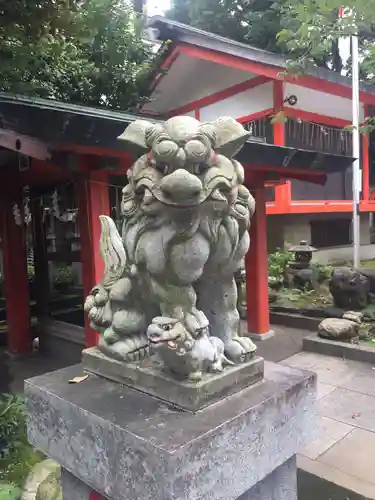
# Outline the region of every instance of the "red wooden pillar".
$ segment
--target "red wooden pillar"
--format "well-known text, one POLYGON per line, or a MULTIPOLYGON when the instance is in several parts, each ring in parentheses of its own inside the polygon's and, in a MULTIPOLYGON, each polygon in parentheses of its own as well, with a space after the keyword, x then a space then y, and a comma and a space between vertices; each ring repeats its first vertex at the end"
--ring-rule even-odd
MULTIPOLYGON (((370 145, 369 140, 369 134, 363 134, 362 137, 362 199, 368 202, 369 198, 370 190, 369 186, 370 182, 370 166, 369 149, 370 145)), ((365 121, 369 115, 368 111, 368 107, 365 103, 364 108, 365 121)))
MULTIPOLYGON (((278 207, 287 211, 291 201, 291 185, 289 180, 285 183, 275 187, 275 201, 278 207)), ((274 114, 276 115, 284 110, 284 89, 282 81, 274 81, 273 95, 274 107, 274 114)), ((273 127, 274 145, 285 146, 285 118, 280 118, 279 120, 275 120, 273 127)))
POLYGON ((266 206, 264 188, 263 182, 258 181, 252 192, 256 203, 256 210, 251 220, 250 235, 250 249, 245 258, 246 274, 246 293, 247 311, 248 333, 253 335, 257 339, 261 340, 269 336, 270 330, 269 325, 268 280, 268 264, 267 241, 266 214, 266 206))
MULTIPOLYGON (((101 230, 101 226, 99 218, 100 215, 110 215, 110 210, 108 176, 108 172, 100 170, 101 171, 92 171, 86 174, 76 181, 76 185, 79 214, 78 212, 79 221, 83 287, 85 296, 87 296, 94 285, 101 281, 104 269, 104 265, 100 253, 99 246, 101 230)), ((96 333, 90 328, 87 316, 85 315, 86 346, 89 347, 96 345, 97 337, 96 333)))
POLYGON ((4 287, 6 302, 6 312, 8 332, 8 351, 13 354, 20 355, 29 353, 31 350, 32 341, 30 329, 30 319, 29 286, 27 264, 26 232, 23 217, 23 210, 22 189, 16 189, 13 195, 7 195, 1 194, 1 217, 4 287), (17 226, 13 213, 13 206, 17 202, 21 215, 21 224, 17 226))

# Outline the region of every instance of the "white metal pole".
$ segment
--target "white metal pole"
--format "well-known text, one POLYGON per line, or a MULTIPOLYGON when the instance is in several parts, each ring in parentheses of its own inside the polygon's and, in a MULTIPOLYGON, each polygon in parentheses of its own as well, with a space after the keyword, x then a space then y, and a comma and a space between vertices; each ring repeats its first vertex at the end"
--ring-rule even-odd
POLYGON ((358 48, 358 36, 351 36, 352 44, 352 120, 353 130, 352 134, 353 152, 353 156, 355 159, 353 163, 353 179, 352 183, 353 195, 353 265, 356 269, 360 264, 360 231, 359 204, 361 187, 360 154, 360 143, 359 120, 359 71, 358 48))

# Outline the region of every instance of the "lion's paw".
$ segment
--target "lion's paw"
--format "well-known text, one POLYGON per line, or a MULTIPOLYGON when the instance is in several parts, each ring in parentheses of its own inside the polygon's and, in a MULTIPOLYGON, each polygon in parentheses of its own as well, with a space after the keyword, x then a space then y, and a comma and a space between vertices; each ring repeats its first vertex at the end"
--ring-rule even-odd
POLYGON ((150 351, 149 342, 147 336, 143 334, 139 334, 119 340, 111 344, 102 335, 99 340, 98 348, 109 357, 122 361, 131 362, 137 361, 150 355, 150 351))
POLYGON ((227 357, 231 360, 236 363, 242 363, 248 361, 254 354, 257 348, 256 346, 249 337, 238 337, 233 337, 230 341, 225 344, 225 353, 227 357))

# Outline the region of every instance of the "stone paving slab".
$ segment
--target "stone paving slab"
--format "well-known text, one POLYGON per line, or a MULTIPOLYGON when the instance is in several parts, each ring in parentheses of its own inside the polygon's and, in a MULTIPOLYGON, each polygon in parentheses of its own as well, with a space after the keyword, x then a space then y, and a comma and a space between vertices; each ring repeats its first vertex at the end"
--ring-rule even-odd
POLYGON ((375 433, 360 429, 355 429, 343 439, 324 453, 319 458, 319 462, 336 468, 340 470, 349 472, 354 476, 373 484, 375 489, 375 476, 374 472, 375 454, 375 433))
MULTIPOLYGON (((302 352, 282 361, 282 364, 286 364, 289 366, 313 371, 317 373, 319 382, 332 385, 338 387, 345 382, 352 378, 361 368, 362 363, 354 361, 345 360, 337 358, 314 353, 302 352)), ((375 372, 373 374, 375 378, 375 372)))
POLYGON ((348 434, 354 430, 353 426, 340 422, 324 416, 319 419, 317 432, 318 438, 306 446, 300 453, 312 459, 316 459, 348 434))
POLYGON ((325 396, 332 392, 336 389, 336 386, 328 384, 323 383, 318 381, 317 386, 317 400, 319 400, 325 396))
POLYGON ((363 363, 359 368, 355 369, 352 376, 348 379, 346 379, 340 383, 339 382, 339 387, 347 389, 353 391, 373 396, 375 397, 375 373, 374 366, 367 363, 363 363))
POLYGON ((301 455, 297 456, 297 464, 299 471, 299 483, 307 474, 310 478, 309 485, 301 485, 301 488, 305 486, 302 492, 304 494, 303 498, 310 500, 375 500, 375 489, 374 484, 342 471, 336 468, 301 455))
POLYGON ((362 495, 367 499, 375 499, 375 475, 374 471, 375 453, 375 372, 372 364, 331 357, 309 352, 302 352, 282 361, 282 363, 296 368, 306 369, 317 372, 318 378, 318 413, 321 418, 318 437, 304 449, 299 457, 299 465, 303 470, 321 478, 362 495))
POLYGON ((371 364, 337 358, 314 353, 302 352, 282 361, 282 364, 287 364, 288 366, 315 371, 318 376, 318 382, 327 385, 344 388, 357 392, 375 396, 375 366, 371 364))
POLYGON ((375 432, 375 397, 341 388, 339 388, 321 399, 319 403, 318 411, 323 415, 344 423, 370 431, 375 432))
MULTIPOLYGON (((295 354, 300 352, 302 349, 303 338, 311 334, 308 330, 293 328, 272 324, 271 328, 275 335, 261 342, 257 342, 257 355, 262 357, 267 361, 278 362, 295 354)), ((243 320, 241 323, 241 330, 244 335, 247 335, 247 324, 243 320)))

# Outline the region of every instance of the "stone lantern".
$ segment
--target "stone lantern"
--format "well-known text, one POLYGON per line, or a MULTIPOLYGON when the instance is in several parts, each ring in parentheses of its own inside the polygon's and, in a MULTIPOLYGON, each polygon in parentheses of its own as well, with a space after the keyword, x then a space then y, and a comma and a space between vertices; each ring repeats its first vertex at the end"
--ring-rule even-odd
POLYGON ((287 282, 289 287, 316 289, 318 284, 318 278, 316 269, 311 265, 312 255, 318 249, 308 244, 307 240, 301 240, 300 243, 289 248, 288 252, 294 253, 294 261, 290 262, 289 266, 286 273, 287 282))
POLYGON ((290 267, 297 269, 306 269, 310 267, 313 252, 317 251, 317 249, 309 244, 306 240, 301 240, 300 243, 289 248, 288 252, 295 253, 295 261, 290 263, 290 267))

